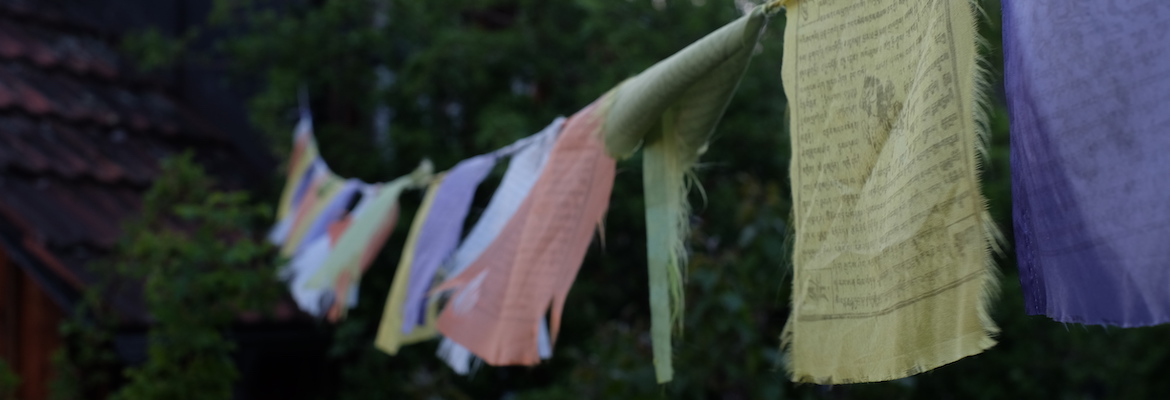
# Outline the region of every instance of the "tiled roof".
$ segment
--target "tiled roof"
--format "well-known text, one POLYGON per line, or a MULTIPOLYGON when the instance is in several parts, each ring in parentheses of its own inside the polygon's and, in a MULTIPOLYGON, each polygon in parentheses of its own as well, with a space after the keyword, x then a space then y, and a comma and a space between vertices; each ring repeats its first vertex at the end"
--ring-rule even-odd
POLYGON ((159 160, 190 148, 195 151, 197 160, 229 187, 242 186, 240 168, 251 168, 226 136, 132 69, 114 48, 112 37, 90 28, 50 2, 0 0, 0 234, 4 246, 39 264, 70 290, 79 291, 95 280, 84 266, 113 247, 119 235, 121 222, 134 215, 141 204, 141 196, 159 174, 159 160))

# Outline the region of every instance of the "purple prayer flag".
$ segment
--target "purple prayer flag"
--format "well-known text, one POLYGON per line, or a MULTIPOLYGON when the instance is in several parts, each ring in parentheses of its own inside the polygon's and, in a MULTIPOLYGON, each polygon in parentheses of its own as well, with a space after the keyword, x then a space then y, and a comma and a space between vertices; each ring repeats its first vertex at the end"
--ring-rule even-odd
POLYGON ((433 278, 439 267, 454 251, 459 241, 465 219, 477 188, 495 166, 497 158, 496 154, 486 154, 467 159, 459 163, 449 171, 437 190, 431 210, 420 231, 411 266, 398 266, 411 268, 403 312, 403 333, 410 333, 415 327, 423 325, 426 305, 425 299, 433 278))
POLYGON ((1057 321, 1132 327, 1170 322, 1170 45, 1170 0, 1099 1, 1035 0, 1003 1, 1003 39, 1005 59, 1005 86, 1011 121, 1011 154, 1014 228, 1021 280, 1028 314, 1046 314, 1057 321))

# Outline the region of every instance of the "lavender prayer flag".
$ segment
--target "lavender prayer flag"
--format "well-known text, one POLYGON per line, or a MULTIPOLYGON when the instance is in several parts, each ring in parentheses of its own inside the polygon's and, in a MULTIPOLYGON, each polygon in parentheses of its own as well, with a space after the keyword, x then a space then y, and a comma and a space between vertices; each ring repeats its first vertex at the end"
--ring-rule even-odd
POLYGON ((429 215, 419 234, 418 244, 415 249, 403 312, 402 333, 410 333, 414 328, 425 324, 426 297, 433 279, 441 264, 450 257, 458 245, 468 211, 477 188, 494 167, 499 158, 534 147, 529 145, 543 137, 543 131, 491 153, 470 158, 459 163, 447 173, 439 188, 429 215))
POLYGON ((466 216, 477 188, 495 166, 496 158, 492 153, 469 158, 459 163, 449 171, 440 185, 430 212, 420 233, 412 265, 399 267, 410 267, 411 271, 403 312, 403 320, 402 333, 409 333, 417 326, 425 324, 423 317, 426 305, 425 300, 432 280, 439 266, 452 252, 458 243, 466 216))
POLYGON ((1058 321, 1134 327, 1170 322, 1170 156, 1170 46, 1170 0, 1095 1, 1016 0, 1003 2, 1003 32, 1006 94, 1011 118, 1011 150, 1014 224, 1021 281, 1029 314, 1045 314, 1058 321))

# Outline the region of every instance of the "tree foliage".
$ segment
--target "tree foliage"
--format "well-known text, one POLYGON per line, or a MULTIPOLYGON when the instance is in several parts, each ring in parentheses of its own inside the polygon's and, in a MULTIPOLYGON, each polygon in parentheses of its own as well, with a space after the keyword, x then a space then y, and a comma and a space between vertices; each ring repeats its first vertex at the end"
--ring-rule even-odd
POLYGON ((272 264, 274 253, 257 228, 267 227, 269 206, 250 204, 246 193, 217 191, 213 182, 187 154, 163 160, 161 176, 146 193, 140 215, 124 227, 124 237, 108 260, 98 268, 106 283, 91 292, 73 320, 62 326, 68 344, 55 358, 60 377, 54 386, 55 398, 97 398, 113 391, 112 399, 230 399, 238 374, 231 356, 234 345, 223 333, 243 312, 271 307, 278 291, 272 264), (140 285, 142 300, 150 319, 146 362, 125 370, 121 378, 105 373, 117 364, 110 349, 113 325, 118 317, 109 310, 108 303, 119 295, 115 285, 140 285))
POLYGON ((216 191, 211 181, 187 154, 163 161, 163 178, 157 181, 145 196, 140 218, 127 228, 127 239, 115 258, 117 272, 123 276, 143 281, 146 306, 154 322, 149 332, 148 357, 145 364, 125 371, 129 383, 112 397, 119 399, 222 399, 231 397, 233 384, 238 375, 230 355, 234 345, 222 334, 245 310, 264 310, 276 297, 272 248, 261 240, 262 231, 255 231, 269 219, 269 207, 249 204, 246 193, 216 191))

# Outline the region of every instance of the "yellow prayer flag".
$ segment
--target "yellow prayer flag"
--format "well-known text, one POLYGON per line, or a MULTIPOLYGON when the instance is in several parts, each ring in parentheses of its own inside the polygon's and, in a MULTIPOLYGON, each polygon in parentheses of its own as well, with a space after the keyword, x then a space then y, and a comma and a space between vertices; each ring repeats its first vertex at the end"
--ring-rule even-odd
POLYGON ((438 335, 435 324, 437 312, 437 302, 429 302, 425 326, 416 328, 409 334, 402 333, 403 321, 403 306, 405 302, 407 287, 419 234, 427 218, 445 174, 441 173, 435 176, 430 185, 411 225, 386 303, 374 346, 391 355, 395 355, 401 346, 425 340, 438 335))
POLYGON ((782 76, 791 107, 792 164, 790 169, 796 229, 792 309, 782 340, 789 353, 792 380, 828 384, 892 380, 928 370, 980 352, 994 344, 990 336, 997 331, 985 308, 996 281, 990 251, 995 235, 978 182, 978 153, 983 113, 978 104, 984 80, 977 64, 974 10, 967 0, 813 1, 788 1, 782 76))
POLYGON ((294 131, 293 148, 290 157, 285 186, 277 207, 277 220, 284 219, 293 209, 293 200, 298 184, 310 166, 319 156, 318 148, 312 134, 311 118, 303 116, 294 131))

